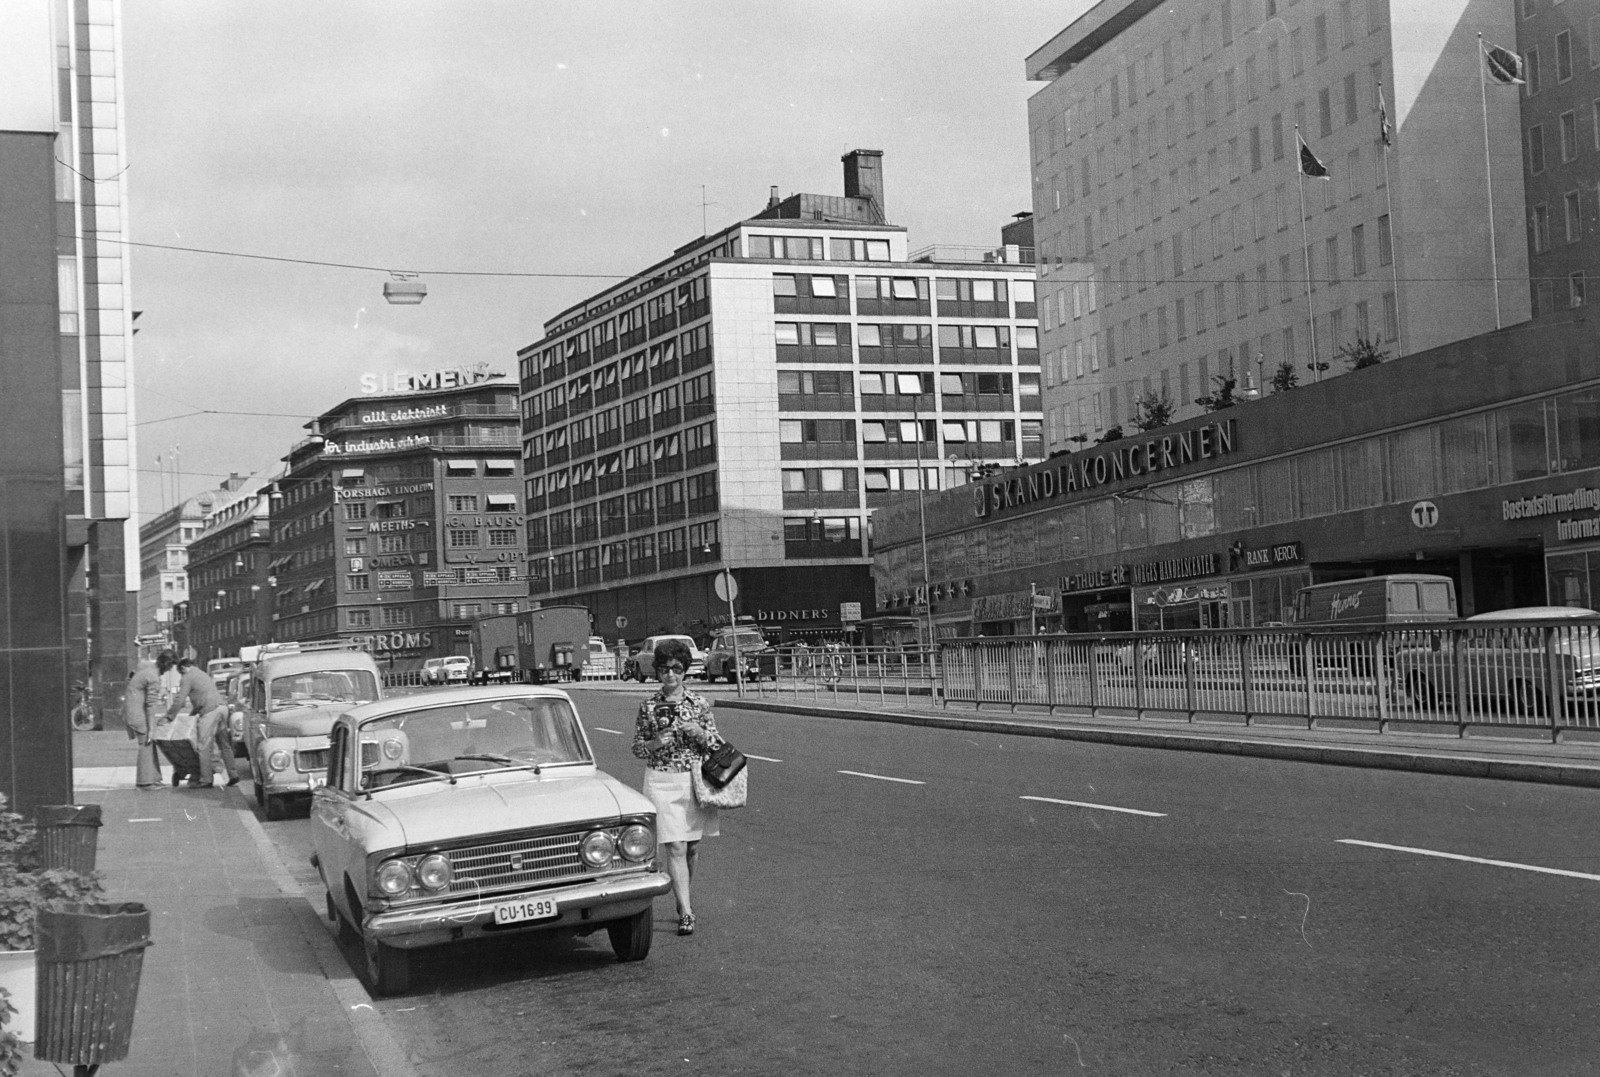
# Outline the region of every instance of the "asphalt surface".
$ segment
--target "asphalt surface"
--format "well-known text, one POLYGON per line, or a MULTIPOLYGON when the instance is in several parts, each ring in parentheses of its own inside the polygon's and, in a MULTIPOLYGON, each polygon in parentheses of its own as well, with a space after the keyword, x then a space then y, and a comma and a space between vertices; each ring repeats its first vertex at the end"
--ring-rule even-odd
MULTIPOLYGON (((1600 896, 1600 797, 1585 789, 1109 746, 734 710, 720 705, 718 725, 752 760, 751 807, 723 815, 723 835, 703 844, 695 892, 701 927, 692 939, 675 936, 671 899, 657 901, 654 950, 644 963, 617 965, 603 932, 586 939, 531 941, 436 950, 417 963, 410 994, 374 1001, 420 1074, 1169 1074, 1560 1075, 1600 1072, 1600 984, 1594 904, 1600 896)), ((603 769, 637 785, 643 768, 627 751, 641 686, 574 692, 603 769)), ((309 828, 303 815, 264 827, 298 878, 308 876, 309 828)))

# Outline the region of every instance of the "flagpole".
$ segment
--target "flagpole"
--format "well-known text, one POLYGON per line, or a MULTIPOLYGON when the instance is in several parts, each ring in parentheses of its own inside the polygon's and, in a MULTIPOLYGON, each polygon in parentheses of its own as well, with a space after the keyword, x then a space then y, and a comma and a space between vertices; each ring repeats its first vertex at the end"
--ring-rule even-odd
POLYGON ((1486 99, 1486 83, 1484 73, 1485 54, 1481 32, 1477 34, 1479 53, 1480 94, 1482 111, 1485 154, 1486 184, 1488 199, 1488 219, 1497 330, 1502 328, 1496 242, 1490 149, 1486 99))
POLYGON ((1297 123, 1295 129, 1297 143, 1295 157, 1303 240, 1303 255, 1305 270, 1305 291, 1308 311, 1311 363, 1315 381, 1320 381, 1321 369, 1318 359, 1314 309, 1312 301, 1311 269, 1309 259, 1309 242, 1303 189, 1304 169, 1301 159, 1301 148, 1304 144, 1297 123))
MULTIPOLYGON (((1382 131, 1381 139, 1385 178, 1385 185, 1388 228, 1391 252, 1391 273, 1395 299, 1396 315, 1397 347, 1400 357, 1405 354, 1402 318, 1397 275, 1398 255, 1395 239, 1394 216, 1392 206, 1392 190, 1389 167, 1389 159, 1390 143, 1386 126, 1382 131)), ((1382 99, 1382 85, 1379 81, 1379 94, 1382 99)))

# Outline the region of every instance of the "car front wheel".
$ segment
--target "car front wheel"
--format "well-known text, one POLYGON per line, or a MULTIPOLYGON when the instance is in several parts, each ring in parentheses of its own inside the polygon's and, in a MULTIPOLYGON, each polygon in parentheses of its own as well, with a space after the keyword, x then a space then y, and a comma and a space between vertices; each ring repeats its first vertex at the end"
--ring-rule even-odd
POLYGON ((409 951, 388 946, 374 940, 363 939, 363 949, 366 957, 365 968, 368 984, 376 995, 393 995, 408 991, 410 983, 410 956, 409 951))
POLYGON ((647 908, 634 916, 606 925, 611 944, 619 962, 629 962, 643 960, 649 953, 653 937, 653 909, 647 908))

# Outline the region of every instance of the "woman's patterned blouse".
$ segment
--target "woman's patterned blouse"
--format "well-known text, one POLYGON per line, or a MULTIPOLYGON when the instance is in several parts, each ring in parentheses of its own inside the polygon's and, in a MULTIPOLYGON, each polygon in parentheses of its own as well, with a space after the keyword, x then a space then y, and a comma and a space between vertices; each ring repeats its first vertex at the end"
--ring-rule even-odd
POLYGON ((681 700, 669 703, 659 691, 640 705, 631 753, 645 761, 648 768, 659 771, 678 773, 689 772, 700 764, 708 753, 724 742, 717 730, 712 715, 712 706, 705 698, 686 690, 681 700), (704 724, 708 734, 708 743, 704 748, 678 739, 664 747, 654 748, 645 745, 663 731, 677 724, 690 721, 704 724))

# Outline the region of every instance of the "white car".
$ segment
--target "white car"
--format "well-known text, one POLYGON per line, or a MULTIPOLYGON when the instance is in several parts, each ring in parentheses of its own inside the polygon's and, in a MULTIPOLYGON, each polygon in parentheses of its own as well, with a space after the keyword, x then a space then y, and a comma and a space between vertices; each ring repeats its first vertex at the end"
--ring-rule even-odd
POLYGON ((471 673, 471 659, 466 656, 451 656, 447 657, 426 659, 421 676, 425 684, 445 684, 454 683, 463 684, 469 681, 471 673))
POLYGON ((311 815, 315 865, 327 892, 328 916, 365 951, 365 977, 376 993, 389 994, 408 990, 411 951, 464 940, 548 932, 586 935, 604 929, 619 961, 641 961, 651 949, 653 899, 671 888, 658 863, 654 805, 638 791, 599 770, 570 696, 555 689, 526 686, 455 688, 347 710, 333 727, 326 782, 317 789, 311 815))

